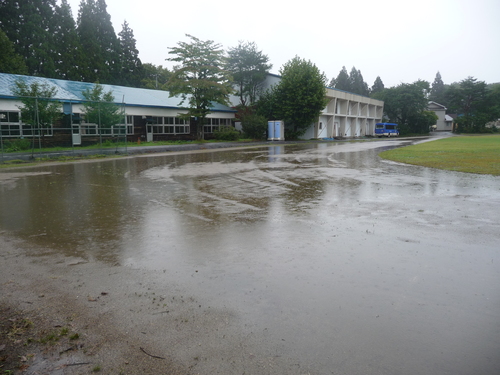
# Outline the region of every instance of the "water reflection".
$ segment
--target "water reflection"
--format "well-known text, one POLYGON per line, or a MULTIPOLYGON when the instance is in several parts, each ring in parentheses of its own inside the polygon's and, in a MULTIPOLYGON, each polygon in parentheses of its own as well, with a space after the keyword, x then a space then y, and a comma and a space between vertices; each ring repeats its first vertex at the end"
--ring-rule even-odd
MULTIPOLYGON (((437 366, 450 366, 450 373, 460 373, 463 367, 456 358, 467 358, 468 346, 478 348, 499 346, 493 339, 484 339, 499 317, 491 312, 498 311, 498 211, 500 207, 499 178, 435 170, 381 161, 376 152, 397 143, 384 141, 355 144, 308 144, 216 152, 148 156, 109 161, 63 165, 24 170, 0 172, 0 229, 16 235, 35 245, 28 253, 55 251, 65 255, 158 271, 167 290, 176 284, 205 305, 229 307, 243 322, 241 330, 269 346, 279 343, 279 353, 284 352, 315 369, 315 373, 328 373, 342 362, 343 373, 357 373, 373 364, 415 369, 430 374, 437 366), (466 343, 452 348, 449 343, 466 343), (440 353, 438 361, 431 353, 440 353)), ((487 362, 486 354, 477 349, 477 363, 487 362)))
POLYGON ((118 263, 124 250, 133 247, 134 239, 141 239, 137 247, 147 242, 154 248, 161 242, 182 244, 191 238, 203 243, 211 232, 219 235, 236 223, 245 223, 250 226, 274 220, 278 211, 287 221, 294 217, 305 221, 318 210, 328 213, 344 208, 341 215, 349 215, 355 212, 364 217, 378 204, 408 199, 414 194, 434 196, 465 195, 467 189, 473 188, 475 195, 483 189, 490 195, 490 188, 483 177, 480 186, 474 186, 476 176, 403 165, 381 161, 376 154, 382 148, 394 146, 394 141, 362 144, 306 144, 290 146, 278 145, 246 150, 153 156, 89 163, 72 164, 37 168, 37 172, 45 173, 13 178, 0 184, 0 227, 41 246, 64 252, 69 255, 118 263))

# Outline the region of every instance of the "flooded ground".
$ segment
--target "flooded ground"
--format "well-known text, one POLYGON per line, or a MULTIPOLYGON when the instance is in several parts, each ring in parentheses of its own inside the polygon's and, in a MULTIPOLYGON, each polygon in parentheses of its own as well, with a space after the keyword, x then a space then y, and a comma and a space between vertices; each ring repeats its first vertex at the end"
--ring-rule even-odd
POLYGON ((0 173, 0 228, 3 234, 23 241, 26 261, 42 264, 62 274, 66 284, 75 289, 111 291, 108 302, 95 308, 96 314, 104 314, 123 333, 141 337, 152 351, 163 353, 195 374, 500 374, 500 178, 445 171, 381 161, 376 153, 408 141, 379 141, 356 143, 319 143, 271 146, 213 152, 144 156, 108 161, 48 166, 0 173))

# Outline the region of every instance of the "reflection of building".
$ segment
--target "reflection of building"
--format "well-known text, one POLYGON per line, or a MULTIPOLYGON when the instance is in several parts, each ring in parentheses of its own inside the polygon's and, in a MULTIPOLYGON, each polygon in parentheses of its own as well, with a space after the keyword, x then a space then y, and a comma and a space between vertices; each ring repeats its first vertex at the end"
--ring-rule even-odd
MULTIPOLYGON (((368 135, 374 135, 375 123, 381 122, 383 113, 383 101, 378 100, 329 87, 325 89, 328 102, 318 119, 306 132, 303 136, 304 139, 319 138, 348 137, 356 137, 368 135)), ((280 82, 280 77, 269 73, 262 87, 264 91, 280 82)))
POLYGON ((446 107, 436 102, 430 101, 428 104, 427 110, 433 112, 437 115, 438 119, 436 123, 432 128, 433 130, 438 131, 452 131, 452 126, 453 120, 452 116, 446 115, 446 107))
MULTIPOLYGON (((83 92, 87 90, 92 90, 95 84, 89 83, 0 73, 0 114, 1 134, 4 138, 38 135, 38 130, 24 123, 21 118, 19 108, 22 104, 13 92, 16 81, 21 81, 29 85, 33 83, 44 84, 55 89, 55 100, 61 102, 64 115, 63 121, 55 127, 62 127, 59 132, 55 129, 44 129, 45 136, 60 138, 62 143, 67 138, 66 142, 70 142, 69 134, 73 133, 73 144, 75 139, 75 134, 80 135, 82 142, 91 137, 117 135, 126 133, 130 140, 195 139, 196 133, 195 118, 186 120, 178 116, 188 112, 180 106, 181 97, 169 97, 169 92, 158 90, 142 89, 110 85, 102 85, 105 93, 111 91, 114 97, 115 104, 124 109, 123 120, 121 124, 106 128, 101 128, 98 123, 86 123, 83 108, 84 99, 83 92), (66 137, 60 136, 66 128, 66 137)), ((210 134, 221 126, 231 125, 234 118, 235 111, 228 107, 214 102, 204 127, 205 133, 210 134)))

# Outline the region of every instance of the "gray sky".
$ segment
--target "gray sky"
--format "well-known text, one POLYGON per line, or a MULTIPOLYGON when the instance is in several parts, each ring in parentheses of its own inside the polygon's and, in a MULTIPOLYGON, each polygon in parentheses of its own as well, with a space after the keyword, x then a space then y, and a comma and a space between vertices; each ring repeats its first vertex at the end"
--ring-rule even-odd
MULTIPOLYGON (((191 34, 203 40, 213 40, 225 48, 237 46, 240 40, 253 42, 269 57, 273 67, 271 72, 278 74, 281 67, 296 55, 311 61, 326 74, 328 81, 337 75, 344 65, 349 73, 353 66, 360 70, 367 85, 372 86, 376 77, 380 76, 386 87, 423 79, 432 83, 438 70, 445 84, 456 82, 471 76, 488 83, 500 82, 500 0, 423 0, 413 1, 391 0, 360 0, 351 2, 332 0, 307 0, 293 4, 289 1, 257 0, 240 2, 225 0, 212 2, 204 0, 176 1, 154 0, 105 0, 117 35, 125 19, 133 31, 142 62, 171 67, 172 63, 167 61, 169 48, 189 39, 184 34, 191 34)), ((76 20, 81 0, 68 0, 76 20)))

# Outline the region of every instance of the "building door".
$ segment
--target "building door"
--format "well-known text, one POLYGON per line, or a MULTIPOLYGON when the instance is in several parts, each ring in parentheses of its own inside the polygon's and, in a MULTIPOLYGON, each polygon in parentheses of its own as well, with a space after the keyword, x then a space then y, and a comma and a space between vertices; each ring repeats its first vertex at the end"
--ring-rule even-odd
POLYGON ((75 145, 81 145, 81 129, 79 124, 72 124, 72 144, 75 145))
POLYGON ((147 124, 146 127, 146 141, 149 142, 153 142, 153 126, 151 124, 147 124))

